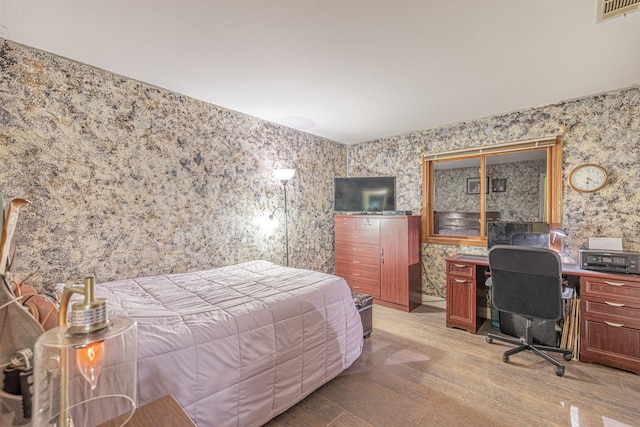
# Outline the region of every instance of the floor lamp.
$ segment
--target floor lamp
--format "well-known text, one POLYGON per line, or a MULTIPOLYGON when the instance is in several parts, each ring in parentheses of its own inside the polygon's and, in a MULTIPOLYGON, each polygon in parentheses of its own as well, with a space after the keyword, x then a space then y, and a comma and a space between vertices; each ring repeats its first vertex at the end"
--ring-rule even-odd
POLYGON ((288 232, 288 221, 287 198, 287 184, 289 180, 293 177, 295 173, 295 169, 276 169, 274 172, 274 176, 283 183, 284 197, 284 202, 285 224, 285 234, 286 256, 286 265, 289 266, 289 255, 288 232))

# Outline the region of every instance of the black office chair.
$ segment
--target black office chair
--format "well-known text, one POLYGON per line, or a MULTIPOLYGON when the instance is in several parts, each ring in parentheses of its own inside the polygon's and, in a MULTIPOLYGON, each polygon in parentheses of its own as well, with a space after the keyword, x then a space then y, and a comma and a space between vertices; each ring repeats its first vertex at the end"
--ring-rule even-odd
POLYGON ((548 355, 544 351, 561 353, 566 361, 571 361, 573 350, 549 346, 534 344, 532 329, 533 319, 551 320, 555 321, 561 318, 563 313, 562 302, 562 266, 560 258, 557 253, 550 249, 520 246, 496 245, 489 251, 489 260, 491 276, 487 283, 491 289, 492 303, 498 310, 523 316, 526 320, 525 336, 519 340, 489 333, 486 338, 487 343, 492 343, 494 339, 519 346, 503 353, 503 361, 508 364, 510 356, 523 351, 529 350, 555 365, 554 372, 559 376, 563 376, 565 368, 563 364, 548 355))

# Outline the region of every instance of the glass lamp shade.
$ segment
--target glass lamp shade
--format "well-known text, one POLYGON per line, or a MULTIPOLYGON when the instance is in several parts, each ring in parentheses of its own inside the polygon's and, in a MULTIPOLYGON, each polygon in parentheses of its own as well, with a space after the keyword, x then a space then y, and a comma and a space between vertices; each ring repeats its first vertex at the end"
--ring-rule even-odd
POLYGON ((285 182, 289 180, 293 177, 295 173, 295 169, 278 169, 274 170, 274 175, 278 180, 283 181, 285 182))
POLYGON ((111 324, 108 328, 88 334, 69 335, 68 325, 55 327, 39 337, 34 348, 33 426, 79 426, 88 427, 101 425, 110 426, 121 426, 134 414, 136 398, 137 359, 137 325, 134 320, 124 317, 110 317, 111 324))

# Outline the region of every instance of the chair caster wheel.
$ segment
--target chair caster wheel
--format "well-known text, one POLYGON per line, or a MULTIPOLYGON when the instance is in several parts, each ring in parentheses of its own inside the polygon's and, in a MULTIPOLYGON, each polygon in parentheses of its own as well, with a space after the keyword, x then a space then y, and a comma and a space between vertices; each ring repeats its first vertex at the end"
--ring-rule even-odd
POLYGON ((564 368, 558 367, 557 367, 553 369, 555 370, 554 371, 557 376, 562 377, 564 374, 564 368))
POLYGON ((486 342, 488 343, 492 343, 493 341, 493 339, 491 337, 487 336, 486 338, 486 342))
POLYGON ((509 363, 509 356, 505 355, 504 356, 503 354, 502 359, 504 363, 509 363))
POLYGON ((564 360, 567 361, 571 361, 572 359, 572 354, 564 354, 563 357, 564 360))

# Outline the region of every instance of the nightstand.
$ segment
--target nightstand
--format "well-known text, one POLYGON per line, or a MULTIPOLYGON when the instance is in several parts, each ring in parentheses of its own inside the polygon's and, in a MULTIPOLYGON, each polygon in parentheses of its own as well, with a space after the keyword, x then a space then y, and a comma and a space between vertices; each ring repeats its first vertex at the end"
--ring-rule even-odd
POLYGON ((177 426, 190 427, 188 426, 196 427, 195 423, 192 421, 172 395, 167 395, 163 397, 137 408, 133 416, 125 425, 125 427, 173 427, 177 426))
MULTIPOLYGON (((124 426, 127 427, 196 427, 195 423, 188 416, 176 400, 169 394, 146 404, 136 409, 132 417, 124 426)), ((101 425, 100 427, 105 427, 120 426, 117 418, 101 425)))

